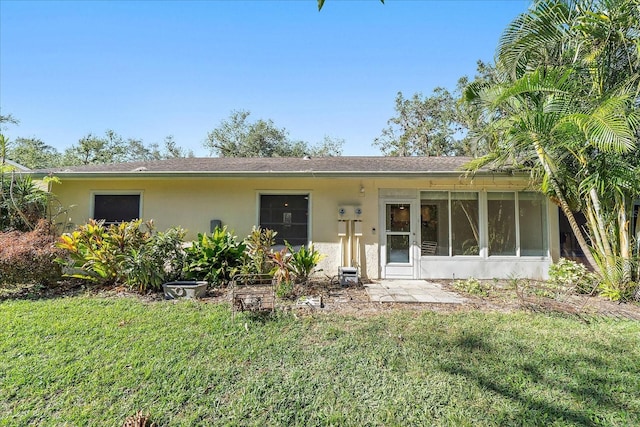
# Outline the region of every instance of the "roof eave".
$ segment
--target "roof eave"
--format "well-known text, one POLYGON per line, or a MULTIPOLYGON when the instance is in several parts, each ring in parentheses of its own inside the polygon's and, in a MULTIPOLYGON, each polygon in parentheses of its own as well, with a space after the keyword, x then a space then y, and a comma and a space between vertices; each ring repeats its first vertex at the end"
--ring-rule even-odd
MULTIPOLYGON (((52 175, 63 179, 102 178, 191 178, 232 178, 255 177, 325 177, 329 178, 352 177, 362 178, 367 177, 388 177, 392 178, 429 176, 458 177, 467 174, 467 171, 339 171, 227 171, 223 172, 207 171, 170 171, 106 172, 99 172, 27 172, 35 178, 42 178, 52 175)), ((527 173, 519 173, 495 171, 475 171, 468 176, 489 176, 493 175, 512 176, 523 176, 527 173)))

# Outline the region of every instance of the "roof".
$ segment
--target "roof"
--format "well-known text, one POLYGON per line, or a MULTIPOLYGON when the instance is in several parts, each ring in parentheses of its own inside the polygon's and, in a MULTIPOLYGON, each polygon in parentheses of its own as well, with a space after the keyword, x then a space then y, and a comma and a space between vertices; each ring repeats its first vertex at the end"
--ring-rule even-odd
POLYGON ((338 157, 292 158, 281 157, 265 158, 216 157, 198 158, 175 158, 165 160, 65 167, 33 171, 34 175, 52 174, 63 177, 116 176, 170 176, 183 175, 206 176, 292 176, 308 176, 325 175, 329 176, 368 175, 406 175, 432 173, 452 173, 459 174, 464 171, 463 166, 470 161, 471 157, 381 157, 338 157))
POLYGON ((31 170, 27 167, 9 159, 6 159, 5 157, 4 161, 6 165, 8 165, 16 170, 21 171, 27 171, 31 170))

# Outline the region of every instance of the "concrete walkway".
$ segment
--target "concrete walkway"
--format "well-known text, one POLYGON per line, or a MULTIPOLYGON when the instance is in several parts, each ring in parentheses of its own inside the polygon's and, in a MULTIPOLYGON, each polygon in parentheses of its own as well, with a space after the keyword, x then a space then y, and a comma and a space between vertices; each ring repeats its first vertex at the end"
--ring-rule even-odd
POLYGON ((440 284, 423 280, 396 280, 382 280, 364 285, 371 301, 376 302, 415 303, 430 303, 461 304, 466 300, 455 293, 443 290, 440 284))

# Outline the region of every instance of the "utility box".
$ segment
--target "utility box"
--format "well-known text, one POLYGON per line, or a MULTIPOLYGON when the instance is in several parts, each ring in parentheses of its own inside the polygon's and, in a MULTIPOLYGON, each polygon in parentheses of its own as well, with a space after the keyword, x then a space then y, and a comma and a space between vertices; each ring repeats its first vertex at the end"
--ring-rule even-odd
POLYGON ((338 222, 338 236, 342 237, 347 235, 347 225, 346 221, 341 220, 339 221, 338 222))
POLYGON ((359 237, 363 235, 362 226, 362 221, 357 220, 355 221, 354 222, 354 227, 353 225, 354 231, 354 236, 358 236, 359 237))
POLYGON ((358 275, 357 268, 353 267, 339 267, 339 277, 340 285, 344 287, 345 286, 353 286, 358 284, 358 275))
POLYGON ((212 233, 214 232, 216 228, 218 228, 222 229, 222 221, 219 219, 214 219, 210 221, 210 232, 212 233))

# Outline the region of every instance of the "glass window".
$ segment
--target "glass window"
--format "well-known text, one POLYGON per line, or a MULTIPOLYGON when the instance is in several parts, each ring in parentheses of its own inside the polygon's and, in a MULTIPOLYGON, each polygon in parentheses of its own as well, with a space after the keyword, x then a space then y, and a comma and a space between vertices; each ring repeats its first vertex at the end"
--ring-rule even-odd
POLYGON ((410 232, 410 204, 386 204, 386 230, 389 232, 410 232))
POLYGON ((94 207, 93 218, 97 220, 103 220, 107 223, 117 223, 125 221, 131 221, 140 218, 140 194, 94 194, 94 207))
POLYGON ((547 256, 547 229, 546 200, 544 195, 531 192, 523 192, 519 194, 519 218, 520 240, 520 256, 547 256))
POLYGON ((410 248, 409 243, 409 235, 387 235, 387 263, 409 263, 409 252, 410 248))
POLYGON ((478 193, 468 192, 456 192, 451 194, 451 233, 452 237, 451 242, 453 255, 479 255, 479 231, 478 226, 479 222, 478 193))
POLYGON ((487 196, 488 232, 488 243, 489 255, 516 255, 516 232, 515 209, 515 193, 510 192, 500 193, 489 192, 487 196))
POLYGON ((260 195, 260 227, 271 229, 277 232, 276 239, 276 245, 284 245, 285 240, 293 246, 300 246, 308 244, 308 195, 260 195))
POLYGON ((423 192, 421 203, 421 256, 430 256, 434 255, 441 256, 449 256, 449 215, 448 192, 423 192))

